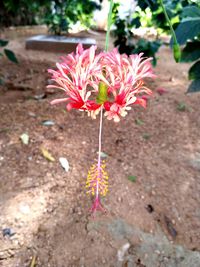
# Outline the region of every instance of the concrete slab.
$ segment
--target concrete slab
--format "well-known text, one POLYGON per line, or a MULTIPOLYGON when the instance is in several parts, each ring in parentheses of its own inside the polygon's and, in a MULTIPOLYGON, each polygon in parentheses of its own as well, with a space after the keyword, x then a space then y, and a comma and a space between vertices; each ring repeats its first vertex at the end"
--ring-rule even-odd
POLYGON ((26 49, 39 50, 64 53, 69 53, 75 51, 76 47, 78 43, 82 43, 84 48, 88 48, 92 45, 95 45, 96 43, 95 39, 90 38, 68 37, 63 36, 45 35, 38 35, 30 38, 26 40, 26 49))

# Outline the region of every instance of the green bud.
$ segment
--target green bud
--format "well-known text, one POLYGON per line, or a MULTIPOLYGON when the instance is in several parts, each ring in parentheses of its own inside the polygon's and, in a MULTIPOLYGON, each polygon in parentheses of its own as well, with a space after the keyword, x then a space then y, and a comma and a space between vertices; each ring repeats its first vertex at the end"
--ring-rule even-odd
POLYGON ((96 100, 98 104, 102 104, 106 102, 108 99, 108 95, 107 90, 108 92, 108 86, 102 82, 100 82, 99 85, 98 91, 98 95, 96 99, 96 100))
POLYGON ((174 58, 177 63, 180 61, 181 57, 181 51, 180 47, 178 43, 174 44, 173 45, 173 52, 174 58))

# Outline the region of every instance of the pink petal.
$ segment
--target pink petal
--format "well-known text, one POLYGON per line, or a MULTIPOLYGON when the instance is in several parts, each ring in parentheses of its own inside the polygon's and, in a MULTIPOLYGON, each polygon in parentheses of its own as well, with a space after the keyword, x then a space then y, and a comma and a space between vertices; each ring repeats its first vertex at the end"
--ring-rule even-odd
POLYGON ((105 102, 104 103, 104 107, 106 111, 109 111, 111 106, 112 106, 112 103, 108 101, 107 101, 105 102))
POLYGON ((147 101, 146 100, 141 98, 137 98, 137 99, 134 103, 134 104, 138 104, 145 108, 146 108, 146 103, 147 101))
POLYGON ((96 103, 96 102, 92 100, 88 100, 86 103, 87 110, 92 111, 97 110, 101 105, 96 103))
POLYGON ((69 98, 63 98, 59 99, 56 99, 51 101, 50 104, 55 105, 53 104, 58 104, 63 102, 67 102, 69 98))

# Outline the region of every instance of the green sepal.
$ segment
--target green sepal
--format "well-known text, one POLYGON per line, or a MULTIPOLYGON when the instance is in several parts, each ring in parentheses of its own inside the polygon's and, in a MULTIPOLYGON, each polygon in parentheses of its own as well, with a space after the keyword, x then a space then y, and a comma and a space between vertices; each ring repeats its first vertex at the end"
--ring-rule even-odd
POLYGON ((99 84, 98 91, 98 95, 96 99, 96 101, 98 104, 102 104, 106 102, 108 99, 108 87, 105 83, 101 82, 99 84))

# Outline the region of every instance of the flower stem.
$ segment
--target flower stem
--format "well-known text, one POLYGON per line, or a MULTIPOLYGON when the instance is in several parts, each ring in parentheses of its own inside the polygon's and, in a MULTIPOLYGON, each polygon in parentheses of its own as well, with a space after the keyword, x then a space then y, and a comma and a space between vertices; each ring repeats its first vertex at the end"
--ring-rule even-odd
MULTIPOLYGON (((98 158, 98 162, 97 166, 98 172, 98 178, 96 182, 96 199, 100 198, 99 197, 99 180, 98 180, 101 174, 101 157, 102 139, 102 135, 103 117, 103 105, 101 105, 100 112, 99 132, 99 143, 98 158)), ((110 1, 110 6, 108 16, 107 22, 108 20, 108 26, 106 35, 105 50, 106 51, 108 51, 109 43, 110 32, 110 28, 112 23, 112 14, 113 4, 113 0, 110 1)))
MULTIPOLYGON (((103 116, 103 109, 101 105, 100 111, 100 115, 99 130, 99 143, 98 158, 98 162, 97 166, 98 172, 98 176, 101 175, 101 155, 102 139, 102 132, 103 116)), ((96 198, 98 198, 99 194, 99 182, 97 179, 96 192, 96 198)))
POLYGON ((108 51, 109 43, 110 34, 110 30, 112 22, 112 14, 113 4, 113 0, 110 0, 110 4, 108 16, 107 21, 107 29, 106 38, 105 47, 105 51, 108 51))

